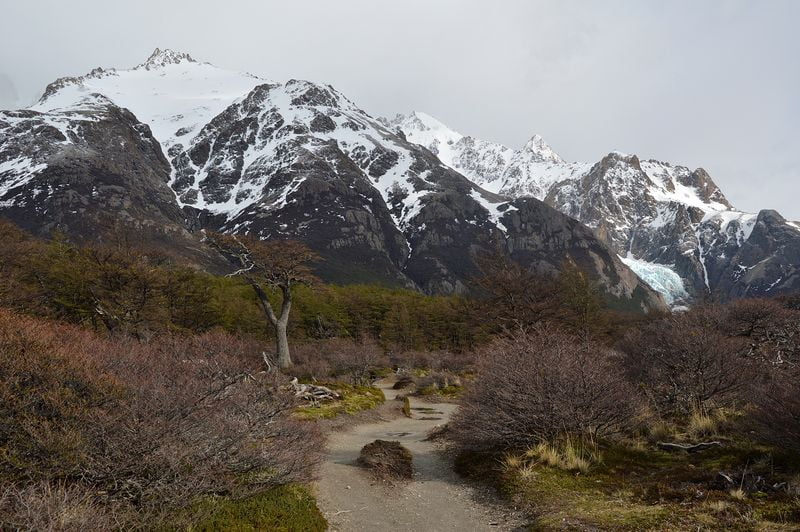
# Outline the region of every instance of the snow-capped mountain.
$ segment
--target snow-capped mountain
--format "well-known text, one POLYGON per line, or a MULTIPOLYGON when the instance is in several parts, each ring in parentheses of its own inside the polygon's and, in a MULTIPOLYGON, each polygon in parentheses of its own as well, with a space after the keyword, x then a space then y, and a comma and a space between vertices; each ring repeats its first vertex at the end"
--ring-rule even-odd
POLYGON ((706 172, 653 160, 640 161, 636 156, 614 151, 595 164, 565 162, 538 134, 518 150, 459 134, 425 113, 413 113, 407 116, 399 115, 388 123, 403 132, 407 138, 436 152, 443 162, 488 189, 510 198, 535 197, 591 227, 600 238, 612 246, 628 265, 676 306, 708 296, 724 299, 747 296, 774 295, 800 290, 800 235, 795 224, 788 222, 772 210, 753 214, 735 210, 706 172))
POLYGON ((198 62, 187 54, 157 49, 145 62, 129 70, 96 69, 84 76, 58 79, 48 87, 40 101, 30 109, 0 113, 0 214, 40 234, 56 228, 86 238, 103 237, 109 219, 148 235, 150 243, 194 251, 199 250, 196 233, 200 228, 302 239, 324 257, 318 273, 333 282, 379 282, 416 287, 432 294, 464 291, 466 280, 476 273, 475 253, 497 249, 539 270, 556 270, 564 260, 575 262, 601 283, 610 299, 624 307, 648 310, 665 308, 661 297, 632 273, 606 244, 599 241, 589 229, 533 198, 509 199, 482 188, 442 162, 431 151, 408 140, 394 128, 368 115, 331 86, 296 80, 276 82, 198 62))
POLYGON ((485 189, 500 194, 513 197, 535 197, 543 200, 547 192, 554 184, 569 178, 583 175, 591 165, 565 162, 539 135, 535 135, 518 151, 499 144, 460 134, 429 115, 415 111, 409 115, 397 115, 393 120, 383 120, 387 125, 402 131, 408 140, 426 147, 438 156, 442 162, 461 173, 485 189))

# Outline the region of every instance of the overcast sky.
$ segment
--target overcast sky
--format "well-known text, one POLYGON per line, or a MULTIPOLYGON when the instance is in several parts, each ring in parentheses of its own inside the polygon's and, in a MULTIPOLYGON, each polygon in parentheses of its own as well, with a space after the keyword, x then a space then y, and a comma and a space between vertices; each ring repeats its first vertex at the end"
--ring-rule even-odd
POLYGON ((126 68, 142 62, 156 46, 186 51, 199 60, 277 80, 300 78, 331 83, 372 115, 388 116, 413 110, 423 110, 461 132, 519 148, 533 133, 540 133, 565 159, 594 162, 613 149, 708 170, 735 206, 750 211, 773 207, 791 219, 800 220, 800 0, 585 1, 355 0, 284 1, 140 0, 133 2, 98 0, 0 0, 3 30, 0 34, 0 108, 30 105, 52 79, 66 75, 81 75, 96 66, 126 68))

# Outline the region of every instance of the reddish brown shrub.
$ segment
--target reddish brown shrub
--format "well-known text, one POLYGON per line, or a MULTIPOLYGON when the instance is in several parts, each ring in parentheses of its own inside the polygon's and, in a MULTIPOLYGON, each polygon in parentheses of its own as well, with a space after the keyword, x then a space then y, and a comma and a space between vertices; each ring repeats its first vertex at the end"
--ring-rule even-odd
POLYGON ((685 313, 678 313, 644 326, 638 330, 629 333, 619 346, 626 354, 625 366, 631 379, 642 387, 656 410, 663 415, 685 415, 697 408, 703 409, 714 406, 725 406, 735 400, 747 377, 747 361, 742 355, 742 341, 725 333, 722 326, 725 315, 721 307, 697 307, 685 313))
POLYGON ((497 341, 479 353, 478 378, 469 389, 451 425, 452 438, 464 448, 478 450, 525 447, 541 442, 551 440, 564 433, 576 434, 593 439, 618 433, 632 426, 637 416, 639 400, 636 390, 624 379, 616 354, 601 346, 576 340, 563 334, 536 328, 532 333, 520 332, 497 341))
POLYGON ((62 482, 53 484, 45 482, 39 482, 24 486, 10 485, 0 489, 0 527, 5 530, 31 530, 49 532, 125 529, 135 522, 132 515, 128 514, 124 507, 100 504, 92 491, 77 485, 68 486, 62 482))
POLYGON ((731 336, 741 339, 745 355, 757 362, 770 366, 797 366, 800 362, 800 310, 794 309, 788 304, 782 304, 777 300, 755 299, 746 299, 730 303, 724 309, 725 318, 721 324, 723 332, 731 336))
POLYGON ((364 446, 361 450, 357 460, 358 464, 368 469, 377 476, 388 480, 399 479, 411 479, 413 475, 413 457, 411 452, 397 441, 387 441, 378 439, 364 446))
POLYGON ((296 421, 291 414, 296 404, 282 375, 261 371, 260 345, 223 335, 206 335, 186 338, 166 336, 144 344, 131 338, 103 339, 77 327, 36 320, 0 310, 0 446, 6 458, 0 466, 0 475, 19 483, 30 479, 76 483, 103 493, 106 500, 127 503, 143 515, 189 504, 200 494, 244 495, 275 484, 307 480, 320 456, 321 439, 313 426, 296 421))
POLYGON ((433 351, 429 352, 411 351, 402 351, 389 353, 389 359, 392 367, 406 370, 415 369, 424 369, 440 371, 448 371, 457 373, 467 371, 473 368, 475 364, 475 356, 473 352, 455 353, 448 351, 433 351))
POLYGON ((366 338, 360 342, 344 339, 333 338, 317 342, 299 345, 294 350, 295 366, 288 371, 299 377, 322 380, 330 378, 338 378, 346 380, 352 384, 357 386, 370 384, 375 375, 375 371, 389 366, 389 360, 382 349, 373 340, 366 338))
POLYGON ((780 371, 774 369, 764 376, 763 380, 756 381, 751 389, 751 400, 755 407, 751 419, 758 429, 755 433, 757 437, 763 441, 794 452, 800 452, 800 370, 793 368, 787 371, 780 371))

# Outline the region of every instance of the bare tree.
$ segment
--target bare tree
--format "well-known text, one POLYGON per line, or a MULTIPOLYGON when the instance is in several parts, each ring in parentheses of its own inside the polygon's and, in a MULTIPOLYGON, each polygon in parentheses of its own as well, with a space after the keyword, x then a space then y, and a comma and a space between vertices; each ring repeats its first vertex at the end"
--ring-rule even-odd
POLYGON ((471 280, 473 287, 484 303, 478 311, 485 318, 495 322, 505 329, 527 329, 540 323, 554 320, 560 310, 557 294, 557 287, 552 277, 536 273, 527 269, 498 251, 475 256, 480 274, 471 280))
POLYGON ((547 323, 555 324, 587 341, 600 339, 609 329, 609 320, 603 305, 602 295, 596 282, 592 280, 571 261, 563 261, 558 273, 544 274, 528 269, 500 252, 495 252, 479 255, 475 259, 481 274, 471 280, 483 304, 478 311, 482 319, 497 323, 502 329, 518 329, 527 330, 540 324, 547 323))
POLYGON ((249 236, 239 235, 225 235, 216 233, 207 235, 207 243, 238 269, 230 276, 242 276, 253 289, 263 312, 275 331, 278 363, 281 368, 287 368, 292 365, 287 332, 288 322, 292 304, 292 286, 300 284, 310 285, 317 281, 309 265, 319 257, 302 243, 288 240, 262 241, 249 236), (281 295, 280 313, 276 313, 264 288, 279 290, 281 295))

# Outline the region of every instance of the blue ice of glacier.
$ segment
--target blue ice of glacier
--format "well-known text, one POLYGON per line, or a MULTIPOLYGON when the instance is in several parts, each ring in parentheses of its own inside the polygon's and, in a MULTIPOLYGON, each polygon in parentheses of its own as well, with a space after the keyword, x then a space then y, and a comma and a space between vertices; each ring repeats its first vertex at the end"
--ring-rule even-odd
POLYGON ((664 297, 668 305, 673 306, 677 304, 681 304, 689 297, 682 280, 678 274, 668 266, 661 264, 653 263, 631 257, 632 256, 624 257, 619 258, 638 276, 655 290, 661 293, 664 297))

